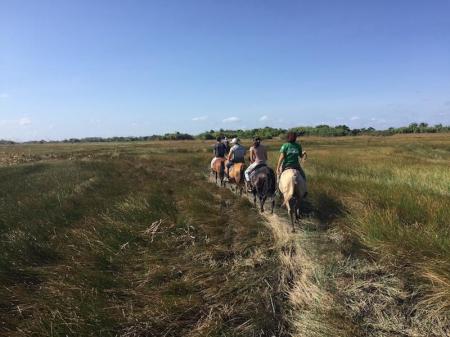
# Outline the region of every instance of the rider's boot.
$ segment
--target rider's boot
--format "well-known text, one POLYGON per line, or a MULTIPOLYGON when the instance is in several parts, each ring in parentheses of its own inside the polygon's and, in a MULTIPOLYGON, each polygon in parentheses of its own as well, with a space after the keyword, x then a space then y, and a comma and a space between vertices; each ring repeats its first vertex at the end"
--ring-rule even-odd
POLYGON ((254 192, 253 191, 252 187, 251 182, 246 180, 245 183, 247 192, 250 193, 254 192))
POLYGON ((224 181, 227 182, 229 181, 229 174, 228 169, 225 169, 224 172, 224 181))

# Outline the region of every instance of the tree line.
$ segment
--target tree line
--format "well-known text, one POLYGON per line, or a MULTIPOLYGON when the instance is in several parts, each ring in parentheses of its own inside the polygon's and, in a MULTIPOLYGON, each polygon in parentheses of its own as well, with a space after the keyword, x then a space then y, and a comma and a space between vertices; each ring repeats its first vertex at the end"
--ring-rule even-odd
MULTIPOLYGON (((315 126, 301 126, 288 129, 267 127, 242 130, 224 129, 206 131, 197 135, 193 135, 186 133, 175 132, 162 135, 118 137, 99 137, 71 138, 60 141, 50 141, 53 143, 77 143, 100 142, 122 142, 168 140, 192 140, 197 139, 208 140, 212 140, 220 136, 225 136, 229 138, 238 137, 244 139, 249 139, 258 136, 264 139, 270 139, 284 136, 287 132, 292 131, 296 132, 301 136, 312 136, 333 137, 366 135, 372 135, 387 136, 397 134, 424 133, 446 133, 450 132, 450 126, 445 126, 441 124, 437 124, 432 126, 426 123, 412 123, 407 126, 395 128, 393 127, 383 130, 377 130, 373 127, 352 129, 346 125, 329 126, 324 124, 315 126)), ((14 144, 14 141, 4 140, 0 140, 0 144, 14 144)), ((24 143, 45 143, 49 141, 32 141, 24 143)))
POLYGON ((411 133, 441 133, 450 132, 450 126, 444 126, 441 124, 431 126, 426 123, 412 123, 407 126, 396 128, 392 127, 384 130, 377 130, 373 127, 352 129, 346 125, 329 126, 324 124, 315 126, 301 126, 288 129, 266 127, 244 130, 226 130, 222 129, 218 130, 211 130, 197 135, 196 138, 201 139, 213 139, 218 136, 237 137, 245 139, 257 136, 267 139, 283 136, 290 131, 298 132, 297 133, 302 136, 314 136, 333 137, 346 136, 369 135, 389 135, 411 133))

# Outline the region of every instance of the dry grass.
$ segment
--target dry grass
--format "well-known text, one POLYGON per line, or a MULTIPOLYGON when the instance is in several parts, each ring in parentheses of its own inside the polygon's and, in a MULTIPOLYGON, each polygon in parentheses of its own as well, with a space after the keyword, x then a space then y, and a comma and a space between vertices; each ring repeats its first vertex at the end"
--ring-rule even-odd
MULTIPOLYGON (((0 147, 1 156, 25 158, 0 169, 2 188, 0 215, 0 244, 3 254, 0 258, 0 331, 7 335, 93 335, 156 336, 322 336, 449 336, 450 262, 449 220, 450 188, 450 140, 447 135, 407 135, 387 137, 304 138, 303 145, 310 155, 305 167, 310 187, 308 216, 302 223, 303 230, 294 237, 285 230, 284 211, 273 217, 259 218, 246 200, 240 200, 206 182, 204 176, 210 154, 209 142, 160 142, 123 144, 67 144, 0 147)), ((269 144, 271 160, 275 161, 280 142, 272 140, 269 144)))
POLYGON ((201 147, 190 152, 177 144, 166 149, 152 143, 147 148, 145 144, 129 144, 118 149, 113 145, 52 147, 48 145, 30 148, 40 156, 37 161, 0 168, 1 185, 0 232, 0 336, 65 336, 270 336, 279 332, 279 297, 275 288, 279 272, 278 260, 272 245, 272 236, 248 202, 238 199, 228 191, 218 189, 204 180, 203 165, 208 160, 201 147), (57 159, 47 160, 47 153, 57 153, 57 159))

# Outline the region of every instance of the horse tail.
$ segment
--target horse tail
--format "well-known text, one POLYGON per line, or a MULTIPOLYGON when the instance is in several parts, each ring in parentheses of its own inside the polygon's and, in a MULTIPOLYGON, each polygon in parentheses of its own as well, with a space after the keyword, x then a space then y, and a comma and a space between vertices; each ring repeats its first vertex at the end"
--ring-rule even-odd
POLYGON ((223 179, 225 172, 225 165, 223 160, 221 160, 220 164, 219 175, 221 178, 222 179, 223 179))
POLYGON ((244 173, 246 168, 244 164, 243 163, 240 167, 239 178, 239 180, 240 178, 239 183, 243 181, 244 181, 245 177, 244 178, 244 173))
MULTIPOLYGON (((297 183, 295 174, 292 174, 292 176, 284 178, 290 179, 289 180, 285 182, 283 190, 282 190, 284 198, 283 206, 287 206, 287 205, 291 199, 296 196, 295 195, 296 187, 297 183)), ((280 182, 282 182, 283 174, 280 178, 280 182)))
POLYGON ((269 176, 267 175, 262 175, 258 177, 258 180, 256 185, 257 191, 259 197, 262 198, 266 195, 269 189, 269 176))
POLYGON ((268 184, 267 190, 271 195, 275 194, 276 188, 276 184, 277 184, 276 180, 276 176, 274 171, 270 168, 268 168, 268 173, 267 178, 268 176, 268 180, 267 184, 268 184))

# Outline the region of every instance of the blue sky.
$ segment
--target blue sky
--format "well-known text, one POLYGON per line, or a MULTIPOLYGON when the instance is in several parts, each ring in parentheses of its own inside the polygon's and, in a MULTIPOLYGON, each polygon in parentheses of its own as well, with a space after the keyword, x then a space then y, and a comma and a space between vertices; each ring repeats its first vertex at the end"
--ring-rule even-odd
POLYGON ((264 126, 288 127, 297 125, 346 124, 352 127, 372 126, 379 128, 404 125, 414 121, 450 124, 450 2, 446 0, 383 0, 371 1, 341 0, 276 1, 256 0, 172 0, 46 1, 0 0, 0 138, 21 140, 36 139, 56 139, 87 136, 140 135, 178 131, 196 133, 213 128, 250 128, 264 126))

